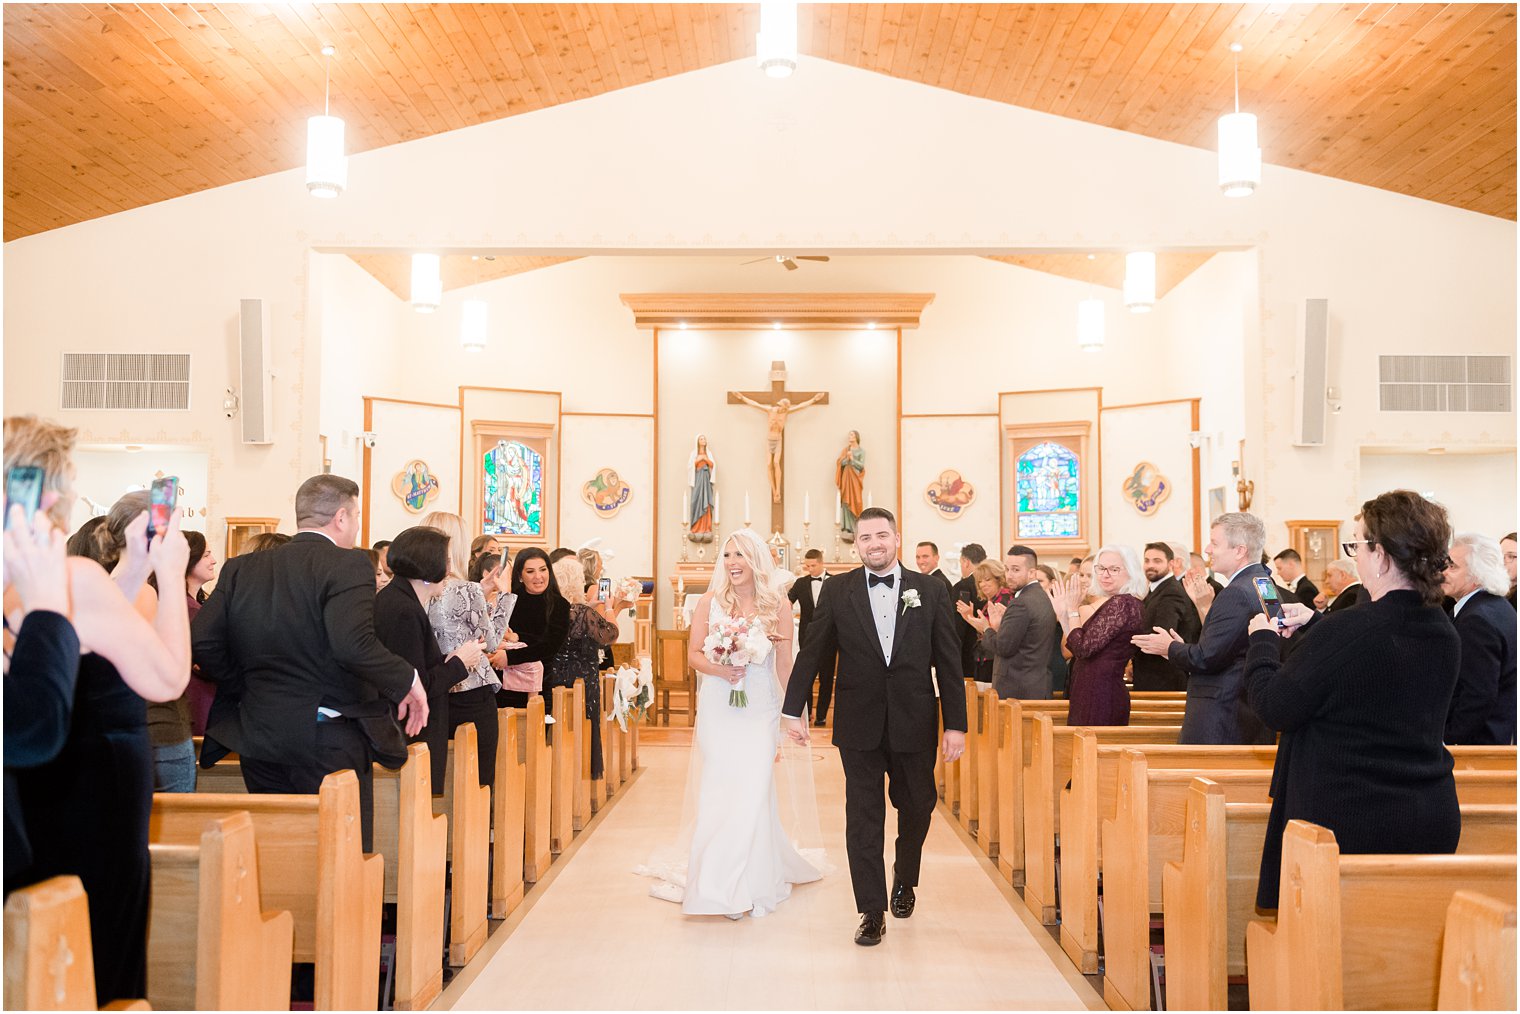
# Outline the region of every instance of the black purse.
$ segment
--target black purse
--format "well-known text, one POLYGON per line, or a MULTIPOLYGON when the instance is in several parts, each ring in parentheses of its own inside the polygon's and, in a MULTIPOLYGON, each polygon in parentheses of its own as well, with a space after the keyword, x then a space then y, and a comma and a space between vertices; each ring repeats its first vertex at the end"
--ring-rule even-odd
POLYGON ((343 717, 355 722, 369 745, 373 760, 389 770, 400 769, 407 761, 408 745, 404 732, 394 716, 393 707, 388 702, 381 700, 340 708, 343 717))

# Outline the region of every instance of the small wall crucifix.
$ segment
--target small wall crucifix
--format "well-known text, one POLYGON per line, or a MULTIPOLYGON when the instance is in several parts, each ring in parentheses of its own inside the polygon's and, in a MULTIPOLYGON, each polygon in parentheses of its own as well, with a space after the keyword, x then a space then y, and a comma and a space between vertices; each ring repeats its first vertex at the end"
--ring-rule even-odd
POLYGON ((743 404, 759 409, 767 414, 767 467, 772 504, 770 532, 781 532, 784 528, 784 480, 783 459, 785 426, 789 415, 815 404, 828 404, 828 392, 786 391, 786 370, 784 361, 773 361, 770 373, 771 390, 756 392, 728 391, 727 399, 728 404, 743 404))

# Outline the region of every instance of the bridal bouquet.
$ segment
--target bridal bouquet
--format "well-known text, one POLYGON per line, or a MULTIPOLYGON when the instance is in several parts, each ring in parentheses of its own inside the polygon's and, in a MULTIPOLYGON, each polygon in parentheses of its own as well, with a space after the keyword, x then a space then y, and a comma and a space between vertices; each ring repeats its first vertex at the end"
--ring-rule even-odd
POLYGON ((621 666, 614 673, 615 682, 612 702, 612 713, 608 720, 616 720, 623 731, 627 731, 630 713, 636 721, 642 718, 652 703, 653 693, 653 678, 648 657, 639 658, 639 668, 621 666))
MULTIPOLYGON (((742 666, 763 663, 772 649, 771 642, 758 618, 752 621, 736 616, 711 623, 702 648, 704 656, 715 665, 742 666)), ((747 707, 748 702, 744 679, 742 677, 731 689, 729 702, 732 707, 747 707)))

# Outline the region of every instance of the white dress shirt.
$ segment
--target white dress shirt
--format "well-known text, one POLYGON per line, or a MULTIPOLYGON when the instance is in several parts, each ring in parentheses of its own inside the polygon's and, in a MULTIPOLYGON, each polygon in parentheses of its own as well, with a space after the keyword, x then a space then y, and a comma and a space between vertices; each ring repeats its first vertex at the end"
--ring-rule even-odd
POLYGON ((865 570, 872 613, 884 659, 889 665, 891 661, 898 605, 903 585, 903 571, 899 562, 883 577, 893 576, 893 587, 881 583, 870 585, 871 571, 865 570))
POLYGON ((1463 607, 1481 588, 1475 588, 1465 595, 1455 603, 1452 614, 1454 618, 1458 615, 1463 607))

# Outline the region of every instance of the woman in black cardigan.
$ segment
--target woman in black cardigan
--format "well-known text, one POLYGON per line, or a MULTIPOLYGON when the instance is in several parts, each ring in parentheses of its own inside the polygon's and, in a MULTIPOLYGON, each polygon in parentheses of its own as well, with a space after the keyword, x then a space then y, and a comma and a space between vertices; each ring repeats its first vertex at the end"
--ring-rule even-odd
POLYGON ((394 578, 377 593, 374 612, 376 636, 383 645, 415 668, 427 690, 429 713, 427 725, 410 742, 425 742, 429 747, 432 794, 443 793, 450 728, 448 701, 449 688, 465 679, 481 657, 484 646, 480 641, 468 641, 445 657, 439 646, 426 610, 426 603, 444 591, 448 566, 448 535, 431 528, 414 527, 401 532, 389 547, 387 561, 394 578))
MULTIPOLYGON (((521 550, 514 561, 511 576, 511 591, 517 596, 504 646, 505 664, 512 667, 532 662, 544 663, 552 659, 564 643, 569 629, 569 605, 558 588, 546 553, 537 547, 521 550)), ((498 707, 526 708, 530 690, 504 689, 497 694, 498 707)), ((546 716, 551 709, 550 696, 542 691, 542 678, 540 674, 539 687, 545 698, 546 716)))
POLYGON ((1316 617, 1306 606, 1286 605, 1287 631, 1297 644, 1284 663, 1279 636, 1263 614, 1251 622, 1246 672, 1247 701, 1268 727, 1282 733, 1271 785, 1272 804, 1260 871, 1257 907, 1278 908, 1282 834, 1289 819, 1306 819, 1334 831, 1341 853, 1455 853, 1461 823, 1450 755, 1443 743, 1444 723, 1459 668, 1459 640, 1439 602, 1451 533, 1445 509, 1407 490, 1396 490, 1366 502, 1356 520, 1354 540, 1343 544, 1371 598, 1356 608, 1316 617))

